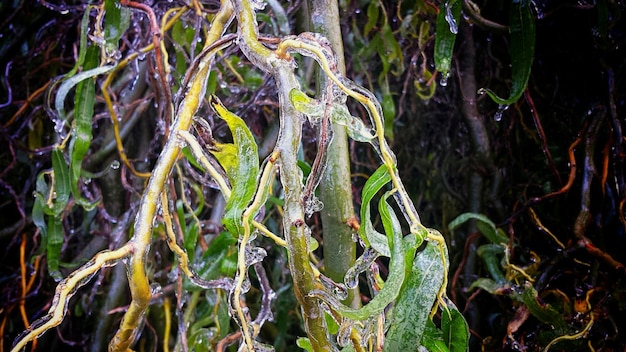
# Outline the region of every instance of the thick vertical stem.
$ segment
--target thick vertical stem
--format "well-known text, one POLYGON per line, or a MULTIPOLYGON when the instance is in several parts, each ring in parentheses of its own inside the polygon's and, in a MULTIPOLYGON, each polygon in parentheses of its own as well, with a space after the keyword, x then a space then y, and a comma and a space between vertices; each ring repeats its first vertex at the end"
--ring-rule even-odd
MULTIPOLYGON (((333 138, 329 146, 327 164, 319 186, 320 198, 324 205, 321 216, 324 233, 324 252, 325 274, 336 282, 343 282, 346 271, 354 264, 356 253, 356 245, 352 238, 354 230, 348 225, 349 220, 354 217, 350 176, 350 164, 346 127, 336 124, 332 124, 333 138)), ((323 35, 329 40, 337 61, 337 68, 340 73, 345 76, 345 67, 342 36, 339 21, 339 13, 337 0, 308 0, 312 30, 323 35)), ((357 308, 360 304, 358 289, 350 290, 348 298, 343 302, 357 308)), ((327 78, 320 69, 317 76, 317 88, 322 89, 326 84, 327 78)))
POLYGON ((284 190, 283 229, 289 255, 289 265, 294 284, 294 293, 302 308, 304 323, 308 337, 315 351, 329 351, 333 348, 328 337, 323 312, 316 299, 307 295, 317 288, 315 275, 309 259, 309 236, 304 218, 302 174, 297 164, 297 154, 301 143, 303 118, 290 102, 289 95, 292 89, 299 89, 299 84, 293 72, 293 64, 287 60, 279 59, 274 53, 259 42, 255 15, 248 0, 235 0, 235 7, 238 23, 238 31, 242 38, 240 48, 249 60, 258 67, 271 73, 275 78, 278 90, 280 113, 280 129, 275 149, 279 152, 280 157, 278 161, 280 172, 280 180, 284 190))

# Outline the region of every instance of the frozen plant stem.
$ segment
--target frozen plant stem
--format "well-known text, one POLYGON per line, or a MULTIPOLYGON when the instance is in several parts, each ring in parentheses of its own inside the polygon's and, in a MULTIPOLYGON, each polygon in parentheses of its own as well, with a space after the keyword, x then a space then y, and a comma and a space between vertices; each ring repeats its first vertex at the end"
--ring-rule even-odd
POLYGON ((275 78, 278 90, 280 113, 280 131, 275 150, 281 155, 277 162, 280 172, 280 179, 284 192, 284 211, 283 222, 284 234, 289 254, 289 264, 293 279, 295 295, 302 307, 305 328, 314 351, 326 351, 331 350, 332 346, 328 338, 323 312, 319 306, 316 298, 307 295, 316 288, 316 283, 314 271, 309 261, 309 235, 305 232, 304 211, 302 201, 302 178, 300 170, 297 164, 297 154, 301 140, 303 117, 292 105, 289 98, 291 90, 299 87, 294 71, 294 66, 291 60, 278 56, 259 42, 255 15, 249 0, 236 0, 235 5, 238 22, 238 30, 242 38, 240 45, 241 49, 251 62, 260 68, 272 74, 275 78))
MULTIPOLYGON (((356 244, 353 240, 354 229, 347 223, 354 218, 354 212, 350 174, 350 163, 346 127, 339 124, 331 124, 333 139, 327 149, 328 154, 327 165, 319 185, 320 197, 324 207, 320 213, 324 232, 324 260, 325 274, 336 282, 342 283, 346 272, 354 264, 356 255, 356 244)), ((337 69, 340 74, 345 75, 345 66, 337 0, 308 0, 312 30, 323 35, 329 40, 337 61, 337 69)), ((361 306, 358 287, 349 291, 348 296, 343 302, 355 308, 361 306)), ((320 69, 315 82, 319 93, 329 82, 324 73, 320 69)))
POLYGON ((179 156, 181 148, 177 132, 188 130, 206 90, 206 83, 214 53, 225 45, 212 45, 222 34, 231 17, 232 9, 227 0, 225 0, 214 21, 207 42, 210 46, 208 54, 198 57, 202 62, 194 74, 186 95, 178 110, 168 139, 154 168, 141 202, 140 208, 135 221, 134 235, 130 242, 133 253, 127 265, 132 300, 122 320, 120 327, 109 345, 109 351, 127 351, 137 335, 137 329, 152 295, 149 282, 145 270, 146 258, 151 240, 153 222, 158 201, 174 164, 179 156))

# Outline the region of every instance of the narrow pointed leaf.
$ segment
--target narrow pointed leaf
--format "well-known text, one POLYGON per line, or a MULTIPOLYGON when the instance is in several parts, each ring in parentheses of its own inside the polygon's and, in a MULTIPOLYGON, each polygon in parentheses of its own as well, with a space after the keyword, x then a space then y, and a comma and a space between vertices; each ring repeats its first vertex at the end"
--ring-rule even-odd
POLYGON ((367 246, 370 246, 382 255, 387 257, 391 256, 386 236, 377 231, 374 227, 371 221, 370 206, 370 202, 379 190, 384 186, 390 182, 391 178, 385 166, 383 165, 376 170, 369 178, 365 184, 362 191, 362 203, 360 211, 361 225, 359 232, 361 238, 367 246))
POLYGON ((428 321, 431 310, 443 281, 444 268, 440 252, 436 244, 427 241, 425 248, 414 257, 411 273, 404 284, 392 311, 392 321, 385 342, 384 351, 414 351, 419 346, 428 321))
POLYGON ((477 221, 477 226, 481 233, 491 242, 495 244, 508 243, 509 240, 504 233, 497 229, 495 223, 488 218, 484 215, 476 213, 471 213, 467 212, 460 215, 449 223, 448 227, 451 231, 455 229, 464 223, 472 219, 477 221))
POLYGON ((63 243, 63 230, 62 221, 60 216, 49 216, 47 224, 47 236, 48 234, 47 243, 46 256, 48 269, 49 273, 57 282, 61 280, 62 276, 59 270, 60 256, 63 243))
POLYGON ((405 279, 405 248, 402 236, 400 223, 393 210, 386 200, 390 194, 386 193, 379 201, 379 210, 392 254, 389 266, 389 273, 383 287, 373 299, 359 309, 348 307, 341 303, 336 297, 332 296, 325 291, 317 290, 312 291, 311 295, 322 299, 328 303, 332 308, 348 319, 357 320, 365 320, 383 312, 387 306, 395 301, 399 294, 405 279))
POLYGON ((444 79, 448 77, 450 69, 454 46, 456 40, 461 11, 461 1, 453 0, 443 1, 440 6, 440 10, 437 19, 435 39, 434 58, 436 70, 442 73, 444 79))
POLYGON ((521 96, 526 88, 530 74, 534 56, 535 44, 535 21, 532 13, 530 0, 514 0, 511 5, 509 16, 510 48, 512 77, 511 90, 509 97, 505 99, 498 96, 490 89, 482 88, 479 92, 488 94, 494 102, 504 106, 509 105, 517 101, 521 96))
POLYGON ((105 39, 106 41, 105 48, 107 56, 114 59, 119 46, 119 41, 129 27, 130 23, 130 9, 120 5, 120 0, 105 0, 105 39))
POLYGON ((52 201, 51 208, 54 215, 58 216, 62 214, 69 200, 71 190, 69 170, 63 156, 63 152, 59 149, 55 149, 52 153, 53 181, 53 195, 49 195, 52 201))
MULTIPOLYGON (((97 202, 92 202, 82 197, 78 188, 82 169, 82 163, 89 149, 92 139, 92 120, 94 112, 95 96, 95 83, 93 78, 88 78, 77 84, 75 102, 75 107, 73 137, 70 143, 70 181, 73 196, 77 203, 89 210, 93 208, 97 202)), ((98 66, 99 62, 99 48, 96 46, 90 46, 86 54, 84 69, 89 70, 98 66)))

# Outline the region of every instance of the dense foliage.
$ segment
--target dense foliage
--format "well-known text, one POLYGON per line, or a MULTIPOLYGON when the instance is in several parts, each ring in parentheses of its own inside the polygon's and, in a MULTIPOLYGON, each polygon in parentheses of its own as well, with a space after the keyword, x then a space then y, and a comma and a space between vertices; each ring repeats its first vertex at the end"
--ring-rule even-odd
MULTIPOLYGON (((103 250, 130 259, 123 245, 137 233, 136 218, 148 178, 155 170, 191 85, 202 70, 203 55, 215 59, 189 134, 176 144, 183 155, 173 155, 173 169, 164 173, 164 190, 149 200, 160 208, 148 237, 146 274, 151 295, 146 314, 137 321, 136 350, 220 350, 253 336, 256 349, 296 350, 307 347, 311 326, 300 307, 311 299, 326 301, 324 327, 341 346, 380 341, 376 329, 387 331, 388 345, 407 350, 417 341, 431 350, 465 350, 463 314, 470 327, 472 350, 621 350, 625 349, 626 264, 626 181, 624 177, 625 49, 624 3, 610 0, 571 3, 567 1, 339 1, 340 20, 349 86, 339 94, 318 81, 312 49, 291 50, 301 90, 285 92, 295 109, 306 117, 296 163, 304 187, 307 241, 303 255, 324 272, 324 228, 315 194, 330 138, 322 133, 326 106, 333 106, 331 123, 349 126, 351 184, 357 216, 348 223, 359 238, 356 284, 343 285, 311 271, 320 284, 302 298, 298 267, 283 246, 284 219, 291 219, 287 184, 267 178, 278 158, 275 147, 284 136, 278 117, 285 106, 275 77, 245 49, 243 36, 211 38, 219 1, 153 1, 144 6, 119 6, 119 0, 88 4, 81 1, 14 1, 0 2, 1 132, 0 178, 2 263, 0 274, 0 349, 8 351, 17 335, 48 312, 58 283, 103 250), (441 230, 449 247, 449 300, 437 290, 443 279, 421 275, 430 269, 445 273, 445 256, 432 245, 440 237, 420 224, 441 230), (412 202, 386 196, 395 168, 412 202), (384 326, 382 315, 393 321, 392 302, 397 316, 410 313, 416 326, 384 326), (375 127, 367 103, 379 100, 385 126, 375 127), (356 293, 364 308, 343 306, 338 300, 356 293), (384 133, 398 160, 386 159, 386 143, 370 143, 384 133), (413 201, 420 217, 417 222, 398 215, 410 213, 413 201), (347 91, 363 92, 361 86, 374 93, 360 100, 347 91), (206 152, 193 151, 193 139, 206 152), (418 331, 404 339, 403 331, 418 331), (249 158, 253 149, 260 158, 249 158)), ((103 269, 76 280, 87 285, 75 292, 62 323, 33 344, 39 350, 104 350, 117 331, 130 300, 127 268, 136 264, 111 266, 113 257, 100 257, 103 269)), ((276 50, 281 37, 311 31, 306 1, 270 1, 256 14, 263 46, 276 50)), ((306 36, 296 38, 303 43, 327 43, 306 36)), ((240 17, 225 32, 236 33, 240 17)))

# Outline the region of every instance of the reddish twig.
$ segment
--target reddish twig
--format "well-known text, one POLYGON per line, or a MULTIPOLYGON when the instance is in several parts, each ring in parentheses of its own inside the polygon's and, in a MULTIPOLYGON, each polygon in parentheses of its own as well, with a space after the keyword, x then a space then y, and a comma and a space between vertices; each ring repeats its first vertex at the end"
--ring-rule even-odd
POLYGON ((556 177, 558 181, 559 185, 562 185, 562 180, 559 173, 554 164, 552 156, 547 146, 547 138, 543 128, 536 108, 533 100, 528 89, 526 89, 524 93, 525 98, 530 107, 531 114, 541 142, 541 147, 547 159, 548 164, 551 170, 556 177))

